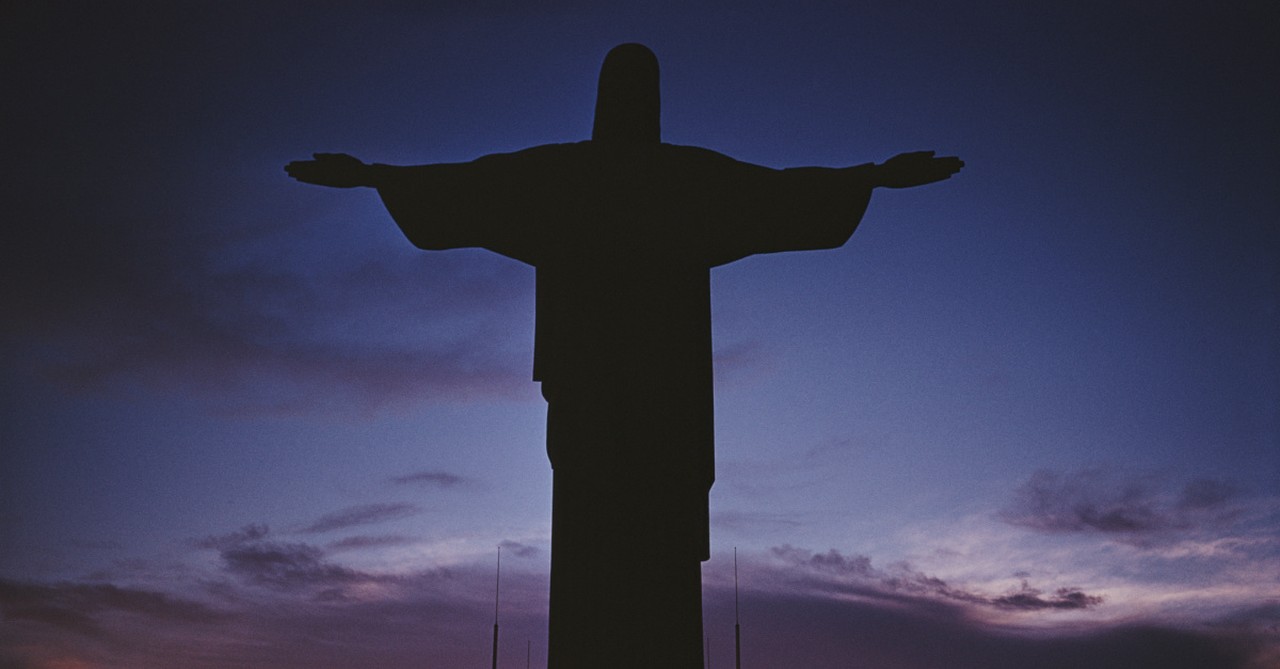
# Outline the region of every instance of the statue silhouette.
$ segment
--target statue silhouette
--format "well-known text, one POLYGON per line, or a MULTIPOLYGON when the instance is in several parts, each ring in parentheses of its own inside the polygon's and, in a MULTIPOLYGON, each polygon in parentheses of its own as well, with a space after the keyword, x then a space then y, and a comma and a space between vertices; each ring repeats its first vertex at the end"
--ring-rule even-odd
POLYGON ((738 161, 706 149, 660 143, 658 61, 644 45, 624 44, 613 49, 602 64, 592 140, 485 156, 471 162, 403 167, 364 163, 345 154, 323 154, 287 165, 286 172, 302 182, 335 187, 374 187, 408 240, 421 249, 484 248, 536 267, 536 326, 533 376, 548 403, 547 448, 554 476, 549 667, 702 667, 701 562, 709 558, 708 493, 714 481, 710 269, 753 254, 840 247, 853 233, 875 187, 903 188, 944 180, 963 167, 960 159, 920 152, 900 154, 883 163, 841 168, 772 169, 738 161))

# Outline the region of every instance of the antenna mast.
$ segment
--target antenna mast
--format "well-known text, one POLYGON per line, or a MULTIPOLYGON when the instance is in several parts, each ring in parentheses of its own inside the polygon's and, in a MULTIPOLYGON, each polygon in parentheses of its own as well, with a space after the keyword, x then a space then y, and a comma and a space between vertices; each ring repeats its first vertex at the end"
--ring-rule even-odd
POLYGON ((738 578, 737 550, 734 546, 734 574, 735 596, 735 669, 741 669, 740 634, 739 611, 738 578))
POLYGON ((499 544, 497 555, 497 565, 495 583, 495 604, 492 649, 492 669, 497 669, 498 636, 499 632, 498 618, 499 606, 500 580, 501 546, 499 544))

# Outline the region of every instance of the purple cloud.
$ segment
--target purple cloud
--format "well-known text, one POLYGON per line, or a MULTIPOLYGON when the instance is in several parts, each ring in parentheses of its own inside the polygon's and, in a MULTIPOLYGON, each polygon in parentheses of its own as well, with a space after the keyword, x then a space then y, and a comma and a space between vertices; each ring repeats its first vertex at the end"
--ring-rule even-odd
POLYGON ((421 512, 420 508, 414 505, 405 503, 379 503, 350 507, 324 515, 299 531, 310 534, 321 533, 357 526, 379 523, 411 516, 421 512))
POLYGON ((269 535, 269 527, 263 524, 250 524, 230 533, 219 535, 214 535, 195 540, 192 542, 196 547, 210 549, 221 549, 259 540, 269 535))
POLYGON ((503 540, 499 545, 504 549, 506 549, 510 554, 520 558, 527 558, 536 556, 540 550, 536 547, 510 540, 503 540))
MULTIPOLYGON (((236 666, 288 669, 316 666, 409 668, 428 661, 439 666, 471 666, 488 662, 486 636, 492 625, 492 565, 490 561, 401 573, 366 572, 340 564, 312 545, 269 542, 259 525, 212 538, 233 581, 217 582, 202 576, 184 587, 221 600, 218 610, 195 599, 107 584, 19 584, 0 580, 0 602, 7 620, 0 632, 0 657, 17 667, 51 665, 53 660, 150 669, 178 664, 197 669, 236 666)), ((944 666, 954 669, 1029 666, 1047 669, 1143 667, 1244 669, 1261 664, 1276 645, 1267 640, 1276 617, 1274 607, 1240 612, 1237 621, 1216 628, 1182 629, 1154 624, 1019 631, 988 625, 974 607, 1057 610, 1089 606, 1088 595, 1074 588, 1043 594, 1025 585, 1017 592, 992 597, 953 587, 902 566, 879 570, 864 556, 783 546, 770 551, 765 561, 747 554, 740 603, 745 665, 835 668, 857 663, 911 669, 944 666)), ((511 568, 503 574, 501 663, 523 662, 526 639, 534 642, 535 667, 545 652, 547 575, 511 568)), ((714 665, 731 663, 735 597, 722 565, 709 569, 705 592, 705 621, 714 665)), ((520 544, 504 544, 515 553, 520 544)))
POLYGON ((1093 532, 1122 538, 1132 543, 1146 542, 1162 536, 1222 525, 1239 514, 1232 504, 1240 492, 1229 483, 1207 479, 1199 479, 1186 484, 1178 495, 1162 490, 1158 481, 1147 479, 1123 480, 1100 469, 1087 469, 1068 473, 1040 470, 1017 489, 1013 500, 999 515, 1008 523, 1047 533, 1076 533, 1093 532))
POLYGON ((776 358, 757 342, 749 341, 716 348, 713 352, 715 383, 722 385, 730 385, 747 384, 770 372, 776 363, 776 358))
POLYGON ((1198 479, 1190 482, 1183 488, 1177 504, 1180 509, 1210 509, 1217 508, 1237 497, 1241 491, 1234 485, 1227 482, 1211 479, 1198 479))
POLYGON ((1005 595, 987 599, 987 603, 1002 608, 1026 610, 1041 610, 1048 609, 1061 610, 1084 609, 1096 606, 1103 602, 1103 597, 1089 595, 1077 588, 1059 588, 1048 598, 1044 598, 1041 591, 1028 587, 1025 580, 1018 591, 1005 595))
MULTIPOLYGON (((1179 669, 1246 669, 1255 655, 1248 642, 1207 632, 1158 627, 1124 626, 1104 630, 1024 633, 989 627, 970 616, 960 603, 879 601, 860 598, 828 599, 782 592, 748 592, 740 601, 743 662, 744 666, 827 668, 862 666, 919 669, 946 667, 953 669, 988 669, 992 667, 1034 667, 1041 669, 1164 667, 1179 669)), ((708 596, 705 614, 714 666, 732 666, 734 604, 732 593, 721 592, 708 596)))
MULTIPOLYGON (((251 544, 226 551, 229 556, 254 557, 227 565, 237 576, 266 575, 267 583, 253 578, 184 584, 187 588, 222 600, 218 611, 190 600, 164 595, 164 602, 190 603, 201 616, 152 604, 145 615, 129 615, 129 602, 110 608, 97 602, 111 586, 16 584, 0 580, 0 609, 6 618, 0 629, 0 660, 13 667, 90 666, 124 666, 148 669, 178 666, 206 669, 229 666, 299 669, 318 666, 341 668, 376 666, 394 669, 422 666, 424 660, 436 666, 471 666, 487 659, 488 647, 475 644, 476 632, 493 624, 491 565, 399 574, 367 573, 326 562, 318 553, 302 545, 251 544)), ((546 577, 513 570, 504 574, 502 620, 506 651, 512 651, 517 638, 522 659, 525 639, 545 640, 546 577)))
MULTIPOLYGON (((341 598, 344 588, 355 584, 385 580, 380 576, 345 567, 328 559, 326 552, 317 546, 300 542, 279 542, 266 540, 270 530, 264 524, 250 524, 234 532, 206 537, 192 542, 196 547, 217 550, 224 570, 245 582, 281 590, 307 590, 321 598, 341 598)), ((405 504, 375 504, 349 508, 324 516, 303 531, 317 533, 378 522, 416 513, 417 507, 405 504)), ((412 543, 411 539, 397 535, 378 536, 354 536, 331 542, 328 548, 335 550, 370 549, 412 543)))
POLYGON ((874 575, 869 557, 858 555, 846 557, 834 549, 830 549, 827 553, 823 554, 793 547, 788 545, 769 549, 773 556, 789 563, 818 571, 831 572, 839 574, 847 574, 865 577, 874 575))
POLYGON ((324 551, 311 545, 300 543, 255 542, 226 548, 219 552, 227 571, 253 583, 283 589, 297 589, 307 587, 318 587, 326 597, 338 592, 338 588, 355 582, 372 579, 365 574, 324 560, 324 551))
POLYGON ((1103 603, 1102 596, 1088 595, 1078 588, 1060 588, 1047 597, 1024 581, 1019 589, 1002 595, 991 595, 949 585, 946 581, 920 572, 901 562, 890 569, 876 569, 868 557, 859 555, 846 556, 834 549, 821 553, 785 545, 769 549, 772 556, 810 576, 809 585, 817 589, 884 599, 922 598, 1006 609, 1033 610, 1064 610, 1092 608, 1103 603))
POLYGON ((447 472, 437 471, 423 471, 394 477, 390 481, 398 485, 413 484, 418 484, 426 486, 446 488, 455 486, 465 482, 464 478, 447 472))
POLYGON ((51 584, 26 583, 0 579, 0 607, 6 620, 27 620, 46 624, 67 631, 90 636, 99 636, 104 633, 99 620, 100 616, 116 612, 134 614, 153 619, 203 624, 223 620, 227 615, 202 603, 151 590, 123 587, 108 583, 83 583, 63 582, 51 584))
POLYGON ((367 549, 406 545, 414 543, 414 539, 398 535, 368 536, 358 535, 327 543, 327 548, 334 550, 367 549))
MULTIPOLYGON (((313 545, 299 542, 278 542, 265 540, 269 532, 265 525, 253 524, 231 533, 209 537, 195 542, 198 547, 217 550, 224 570, 247 583, 285 591, 307 591, 316 597, 326 599, 341 598, 345 587, 355 584, 378 581, 381 577, 346 567, 327 559, 325 551, 313 545)), ((345 527, 366 516, 373 518, 386 511, 370 507, 357 507, 333 514, 335 527, 345 527), (350 521, 342 525, 338 520, 350 521)), ((339 548, 363 548, 393 543, 389 538, 352 537, 334 543, 339 548)))

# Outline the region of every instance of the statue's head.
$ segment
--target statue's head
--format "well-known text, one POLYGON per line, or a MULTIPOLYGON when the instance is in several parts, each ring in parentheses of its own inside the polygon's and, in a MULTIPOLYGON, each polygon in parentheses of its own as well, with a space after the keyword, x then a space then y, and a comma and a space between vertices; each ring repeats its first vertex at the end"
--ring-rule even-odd
POLYGON ((592 141, 615 143, 660 143, 660 108, 658 62, 653 52, 643 45, 631 43, 617 46, 607 54, 600 73, 592 141))

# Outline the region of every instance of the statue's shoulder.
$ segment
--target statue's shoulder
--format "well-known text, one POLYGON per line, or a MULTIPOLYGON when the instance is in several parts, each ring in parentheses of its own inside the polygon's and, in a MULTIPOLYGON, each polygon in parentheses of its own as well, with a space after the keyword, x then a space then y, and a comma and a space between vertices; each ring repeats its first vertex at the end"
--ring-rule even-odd
POLYGON ((665 143, 645 145, 618 145, 587 141, 538 145, 514 152, 488 154, 473 161, 474 165, 498 169, 516 169, 561 174, 566 171, 593 173, 603 169, 614 169, 620 166, 643 168, 646 164, 679 175, 694 171, 742 168, 749 165, 721 153, 701 147, 665 143))
POLYGON ((588 151, 589 142, 560 143, 543 144, 516 151, 487 154, 475 160, 478 161, 496 161, 525 158, 552 158, 584 153, 588 151))
POLYGON ((743 163, 727 155, 707 148, 685 145, 662 143, 659 148, 666 159, 686 162, 693 162, 707 164, 716 164, 731 165, 743 163))
POLYGON ((635 158, 657 155, 667 158, 735 162, 740 162, 729 156, 710 149, 693 146, 666 143, 644 146, 629 145, 619 146, 586 140, 577 142, 544 144, 512 152, 488 154, 478 160, 526 157, 531 158, 545 158, 601 156, 621 156, 635 158))

